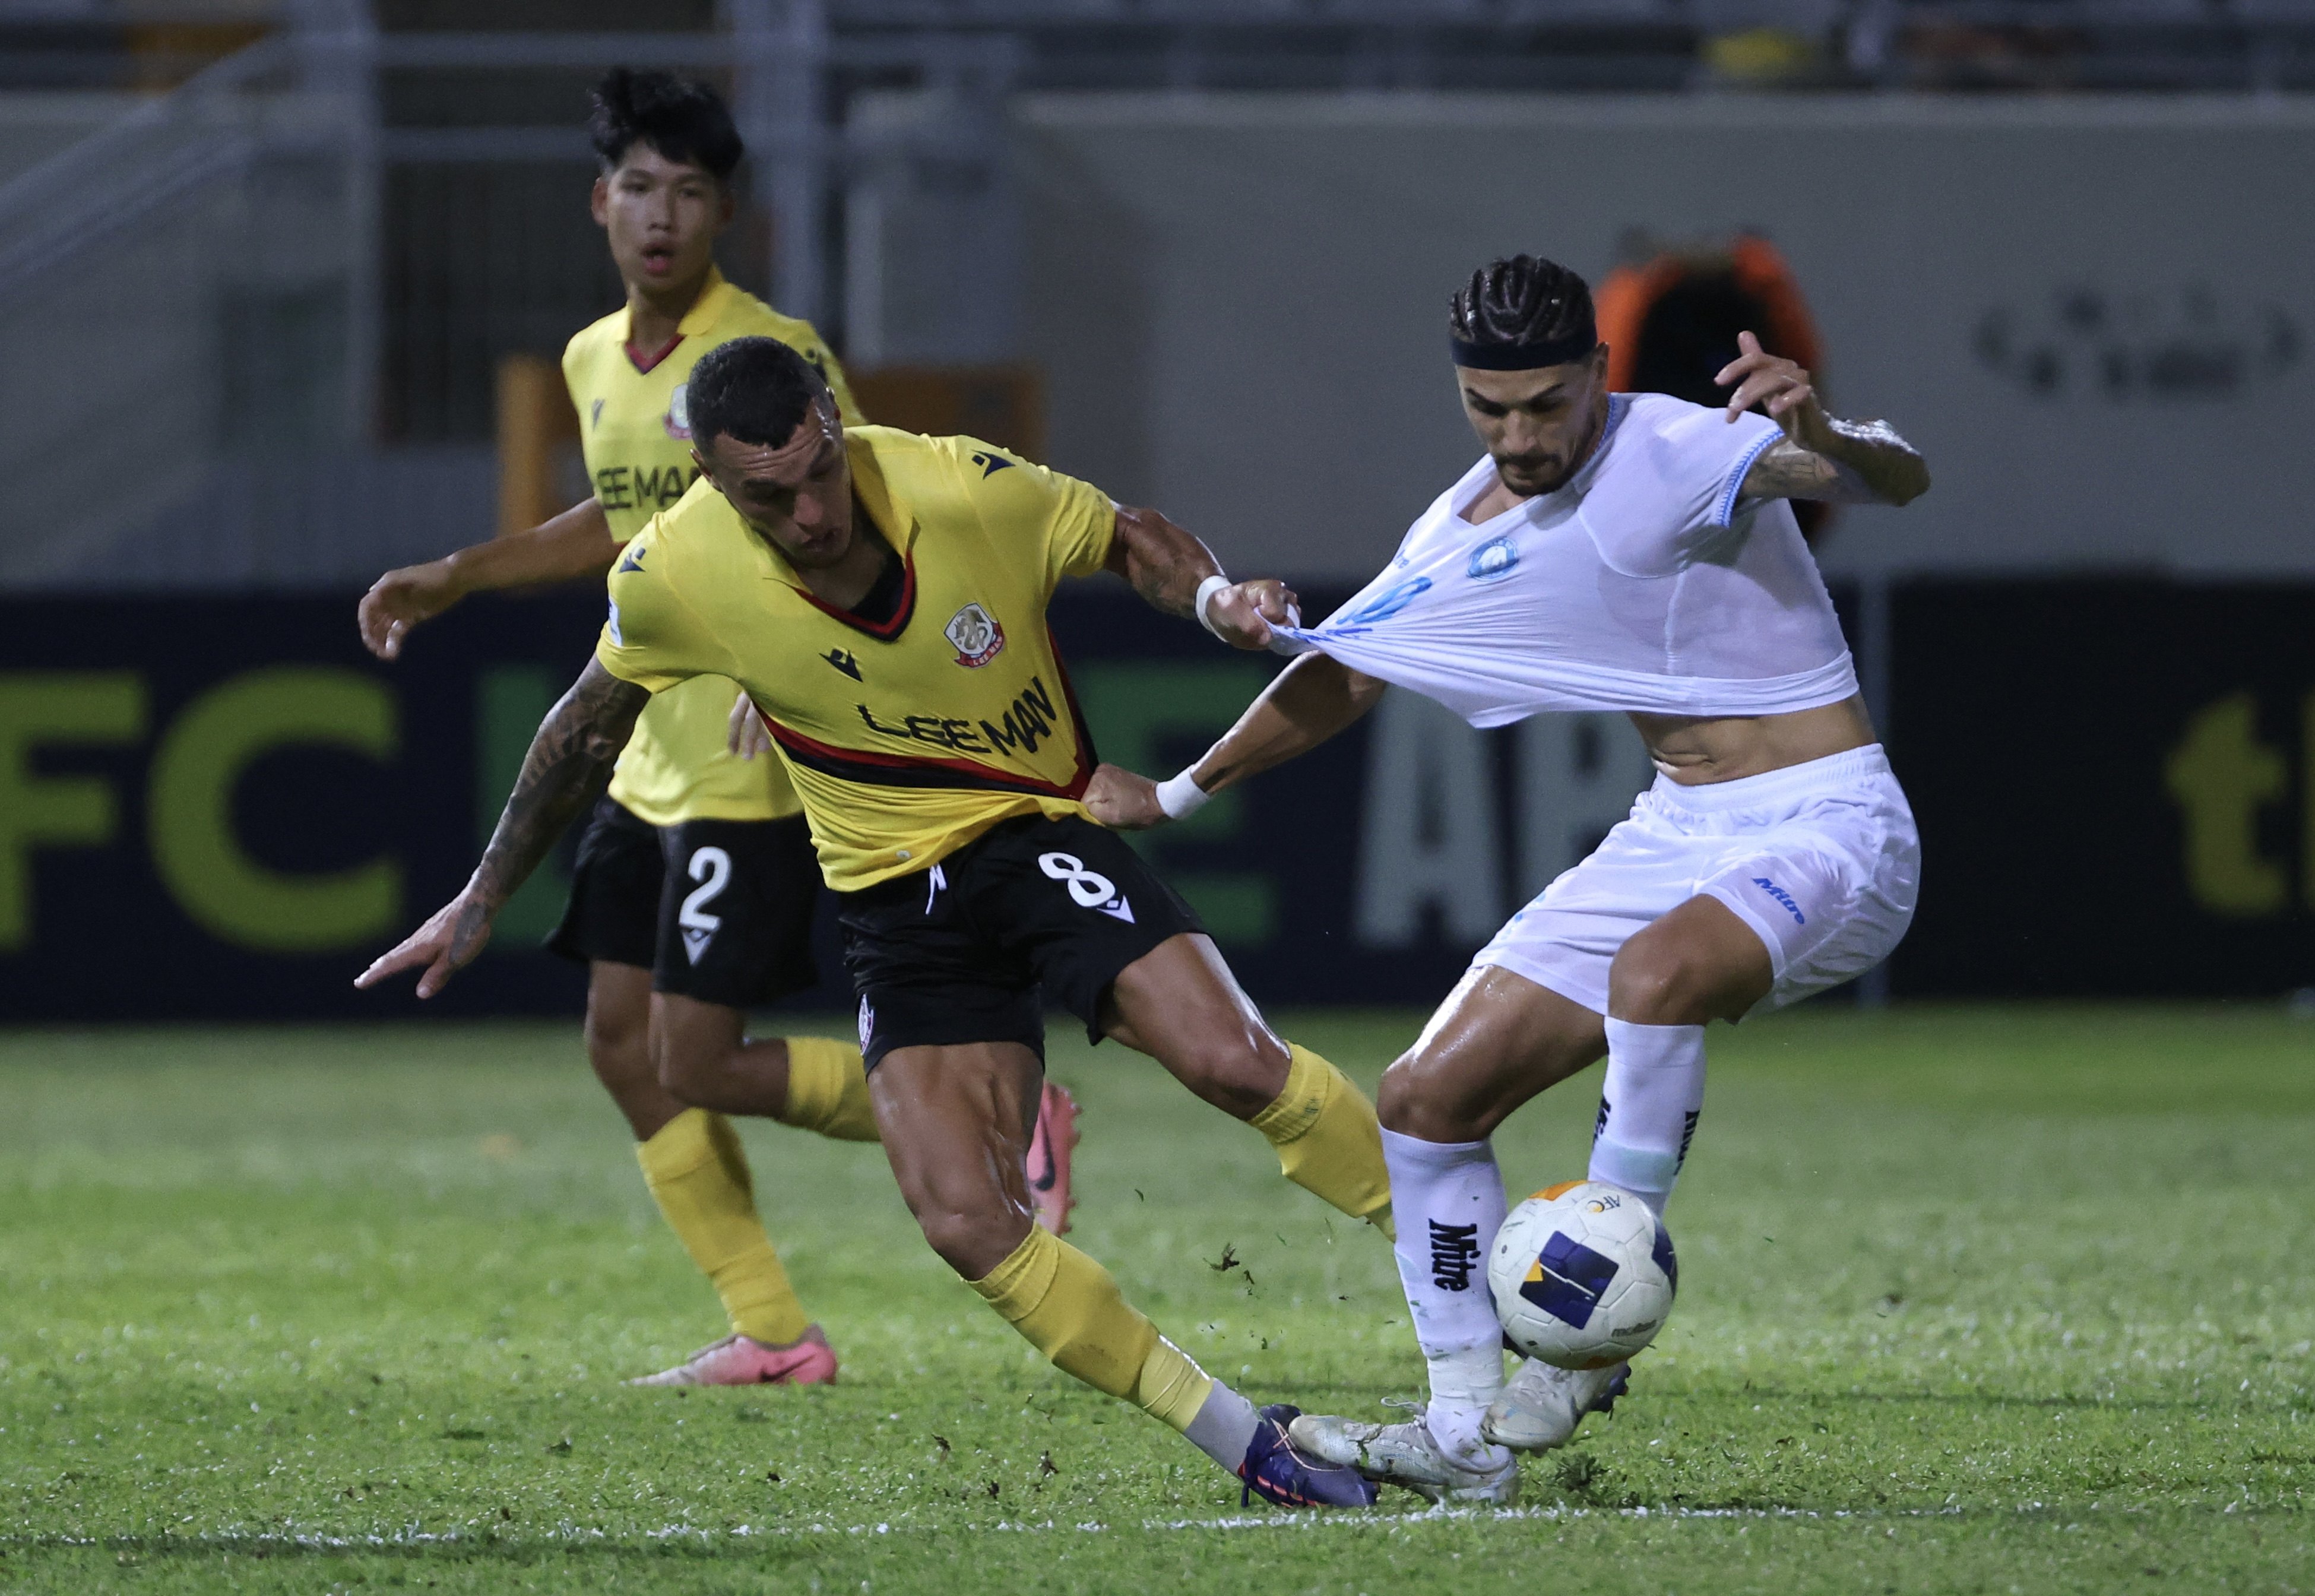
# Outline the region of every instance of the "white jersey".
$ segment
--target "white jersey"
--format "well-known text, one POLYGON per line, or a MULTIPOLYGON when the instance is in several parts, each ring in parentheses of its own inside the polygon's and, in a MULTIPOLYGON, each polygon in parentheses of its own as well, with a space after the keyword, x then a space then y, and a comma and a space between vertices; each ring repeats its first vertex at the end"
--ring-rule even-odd
POLYGON ((1839 702, 1858 692, 1856 674, 1826 589, 1786 501, 1740 501, 1740 484, 1755 458, 1782 434, 1773 421, 1750 412, 1729 423, 1725 412, 1659 395, 1616 395, 1594 454, 1566 484, 1475 526, 1460 513, 1495 483, 1493 460, 1484 457, 1414 524, 1389 567, 1318 628, 1281 628, 1282 652, 1323 651, 1355 669, 1439 700, 1480 728, 1502 725, 1543 711, 1619 711, 1698 716, 1748 716, 1792 712, 1839 702))

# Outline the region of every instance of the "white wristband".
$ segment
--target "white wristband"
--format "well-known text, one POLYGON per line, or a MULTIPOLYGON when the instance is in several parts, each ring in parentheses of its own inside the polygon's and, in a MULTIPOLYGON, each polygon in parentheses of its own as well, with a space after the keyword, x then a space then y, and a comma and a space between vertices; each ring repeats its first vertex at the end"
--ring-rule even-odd
POLYGON ((1221 635, 1210 617, 1208 608, 1211 600, 1215 594, 1233 585, 1228 576, 1218 572, 1202 581, 1196 592, 1193 603, 1193 612, 1200 624, 1207 630, 1218 637, 1221 635))
POLYGON ((1212 794, 1199 786, 1190 767, 1156 786, 1156 794, 1163 812, 1171 820, 1185 819, 1211 800, 1212 794))

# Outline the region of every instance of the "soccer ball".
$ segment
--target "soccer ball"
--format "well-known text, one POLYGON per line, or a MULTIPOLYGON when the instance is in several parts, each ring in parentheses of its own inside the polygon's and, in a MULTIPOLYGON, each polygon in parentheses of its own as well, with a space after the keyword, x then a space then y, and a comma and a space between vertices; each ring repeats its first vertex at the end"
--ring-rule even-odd
POLYGON ((1605 1182, 1577 1181, 1553 1185, 1513 1207, 1498 1233, 1488 1260, 1488 1279, 1500 1322, 1509 1342, 1521 1353, 1563 1369, 1592 1370, 1622 1362, 1649 1344, 1669 1317, 1676 1291, 1677 1266, 1670 1234, 1643 1200, 1605 1182))

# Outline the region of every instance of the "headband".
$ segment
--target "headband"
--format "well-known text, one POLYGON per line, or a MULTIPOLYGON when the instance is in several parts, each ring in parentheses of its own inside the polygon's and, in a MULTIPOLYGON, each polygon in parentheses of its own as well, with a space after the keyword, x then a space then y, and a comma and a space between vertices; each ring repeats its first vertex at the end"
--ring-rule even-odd
POLYGON ((1580 330, 1554 340, 1515 344, 1471 342, 1450 334, 1450 350, 1454 365, 1471 368, 1503 371, 1532 369, 1562 364, 1589 356, 1598 344, 1595 328, 1589 323, 1580 330))

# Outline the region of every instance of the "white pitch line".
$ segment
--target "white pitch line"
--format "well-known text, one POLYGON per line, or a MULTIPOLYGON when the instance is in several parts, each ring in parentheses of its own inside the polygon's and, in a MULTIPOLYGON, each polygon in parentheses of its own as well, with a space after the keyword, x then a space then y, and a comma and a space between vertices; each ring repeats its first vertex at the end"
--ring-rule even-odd
MULTIPOLYGON (((407 1530, 389 1534, 344 1535, 218 1530, 181 1535, 84 1537, 0 1536, 0 1547, 105 1547, 151 1540, 185 1547, 275 1547, 312 1551, 382 1549, 425 1546, 589 1544, 630 1539, 687 1540, 707 1545, 766 1538, 927 1533, 1109 1533, 1122 1527, 1094 1521, 1072 1523, 1003 1521, 982 1526, 892 1525, 889 1521, 872 1524, 743 1525, 723 1530, 675 1524, 623 1533, 569 1525, 531 1535, 407 1530)), ((1445 1522, 1479 1524, 1597 1519, 1696 1521, 1904 1521, 1963 1516, 1960 1507, 1862 1512, 1776 1508, 1572 1507, 1554 1505, 1489 1509, 1435 1507, 1425 1512, 1391 1514, 1359 1512, 1237 1514, 1209 1519, 1146 1519, 1132 1527, 1145 1532, 1343 1530, 1394 1530, 1402 1526, 1445 1522)))

